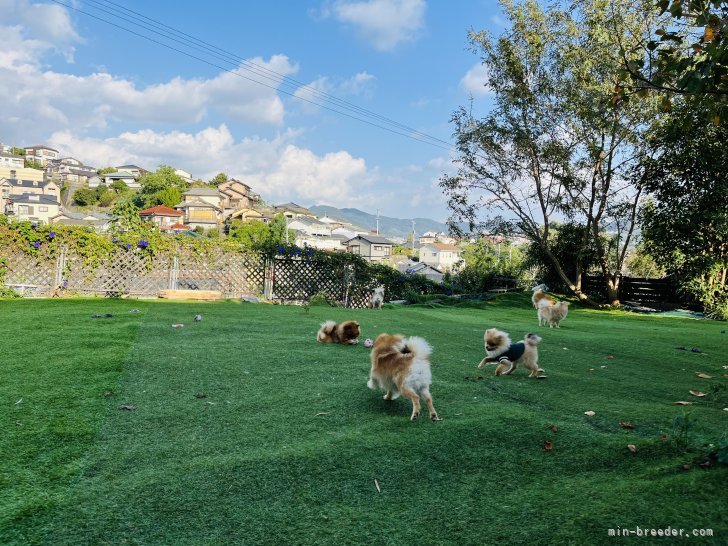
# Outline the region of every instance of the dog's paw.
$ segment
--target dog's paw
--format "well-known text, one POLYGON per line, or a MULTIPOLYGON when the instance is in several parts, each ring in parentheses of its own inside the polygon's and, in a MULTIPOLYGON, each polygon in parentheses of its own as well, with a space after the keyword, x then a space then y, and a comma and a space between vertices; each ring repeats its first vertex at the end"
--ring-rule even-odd
POLYGON ((435 422, 443 420, 435 413, 430 415, 432 421, 435 422))
POLYGON ((419 417, 420 413, 418 412, 413 412, 410 419, 412 421, 414 421, 419 417))

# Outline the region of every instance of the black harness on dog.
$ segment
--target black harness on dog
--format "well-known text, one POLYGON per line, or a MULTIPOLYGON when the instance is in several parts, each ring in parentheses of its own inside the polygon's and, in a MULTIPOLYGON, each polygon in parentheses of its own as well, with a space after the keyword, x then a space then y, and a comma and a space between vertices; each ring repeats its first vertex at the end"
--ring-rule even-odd
POLYGON ((506 352, 498 356, 497 358, 499 362, 506 360, 511 362, 515 362, 522 357, 525 351, 525 346, 524 342, 518 342, 511 345, 506 352))

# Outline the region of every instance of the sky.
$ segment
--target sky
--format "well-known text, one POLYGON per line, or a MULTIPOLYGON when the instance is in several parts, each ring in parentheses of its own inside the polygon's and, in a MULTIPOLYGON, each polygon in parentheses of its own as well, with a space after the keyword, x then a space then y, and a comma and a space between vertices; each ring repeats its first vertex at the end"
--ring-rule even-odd
POLYGON ((497 35, 505 28, 497 0, 269 0, 265 2, 96 0, 0 0, 0 32, 4 38, 0 59, 0 142, 20 147, 45 144, 95 167, 135 164, 153 171, 162 163, 190 172, 194 178, 209 180, 221 171, 247 183, 268 202, 349 207, 399 218, 425 217, 444 222, 449 214, 438 181, 442 174, 455 172, 451 115, 460 106, 486 113, 492 99, 485 84, 485 72, 467 40, 469 30, 487 30, 497 35))

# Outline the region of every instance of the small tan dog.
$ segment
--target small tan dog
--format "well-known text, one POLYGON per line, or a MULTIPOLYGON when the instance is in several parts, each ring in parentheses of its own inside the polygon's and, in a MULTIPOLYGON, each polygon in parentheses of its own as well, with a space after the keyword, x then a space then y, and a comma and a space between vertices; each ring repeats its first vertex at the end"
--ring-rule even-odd
POLYGON ((497 363, 495 375, 506 375, 511 374, 520 362, 530 373, 529 377, 546 377, 537 375, 545 371, 538 366, 538 355, 537 346, 542 338, 532 333, 527 334, 522 342, 512 343, 508 334, 495 328, 485 330, 484 339, 485 347, 487 355, 477 367, 481 369, 487 364, 497 363))
POLYGON ((539 302, 537 314, 539 322, 539 326, 549 325, 551 327, 560 328, 560 322, 566 318, 568 311, 569 302, 560 302, 552 304, 547 303, 544 299, 539 302))
POLYGON ((360 333, 360 327, 357 321, 346 321, 338 324, 334 321, 330 320, 323 323, 317 334, 317 341, 327 343, 357 344, 360 333))
POLYGON ((540 304, 545 301, 551 304, 555 303, 555 300, 540 287, 544 285, 540 285, 534 288, 532 297, 532 301, 534 308, 538 309, 540 304))
POLYGON ((382 305, 384 301, 384 291, 385 289, 383 285, 378 287, 374 288, 373 292, 370 297, 369 307, 375 309, 381 309, 382 305))
POLYGON ((393 400, 401 394, 410 400, 412 404, 412 413, 410 419, 415 420, 420 414, 420 397, 424 398, 430 417, 434 421, 440 420, 434 407, 429 388, 432 380, 429 359, 432 349, 424 339, 419 337, 412 337, 406 338, 401 335, 392 335, 383 333, 376 338, 371 353, 371 371, 367 386, 373 390, 379 388, 387 391, 384 396, 384 400, 393 400))

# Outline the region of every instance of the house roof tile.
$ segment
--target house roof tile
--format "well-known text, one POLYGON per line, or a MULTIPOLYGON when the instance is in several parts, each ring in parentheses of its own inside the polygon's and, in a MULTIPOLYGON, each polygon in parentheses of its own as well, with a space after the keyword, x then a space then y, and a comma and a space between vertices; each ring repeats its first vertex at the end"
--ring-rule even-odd
POLYGON ((164 205, 158 205, 153 207, 139 211, 139 216, 175 216, 177 217, 185 215, 179 211, 164 205))

